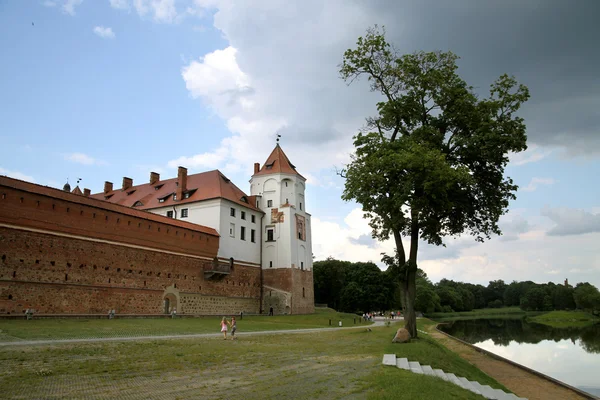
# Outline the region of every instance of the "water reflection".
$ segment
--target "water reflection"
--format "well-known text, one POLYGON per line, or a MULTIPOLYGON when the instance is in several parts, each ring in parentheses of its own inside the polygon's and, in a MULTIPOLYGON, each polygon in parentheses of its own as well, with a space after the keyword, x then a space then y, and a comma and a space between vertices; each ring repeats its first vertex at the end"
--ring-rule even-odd
POLYGON ((600 324, 584 328, 554 328, 539 324, 529 323, 524 320, 506 319, 482 319, 472 320, 454 321, 440 326, 441 330, 484 349, 555 378, 566 383, 580 388, 596 395, 600 394, 600 381, 598 373, 600 369, 600 324))

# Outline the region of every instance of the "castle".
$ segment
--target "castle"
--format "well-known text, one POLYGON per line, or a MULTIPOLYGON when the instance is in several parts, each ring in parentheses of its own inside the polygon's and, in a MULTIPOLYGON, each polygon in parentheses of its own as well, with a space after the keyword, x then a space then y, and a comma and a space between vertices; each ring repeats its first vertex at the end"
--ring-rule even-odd
POLYGON ((0 314, 20 314, 30 307, 43 314, 104 314, 113 309, 120 314, 178 314, 211 315, 246 313, 302 314, 314 312, 310 213, 306 213, 305 181, 278 144, 263 165, 255 162, 250 184, 250 196, 244 193, 218 170, 188 175, 185 167, 179 167, 177 178, 162 180, 159 174, 151 171, 148 183, 134 185, 132 179, 124 177, 121 188, 114 188, 112 182, 105 182, 103 192, 95 194, 65 185, 63 191, 6 177, 0 177, 0 314))

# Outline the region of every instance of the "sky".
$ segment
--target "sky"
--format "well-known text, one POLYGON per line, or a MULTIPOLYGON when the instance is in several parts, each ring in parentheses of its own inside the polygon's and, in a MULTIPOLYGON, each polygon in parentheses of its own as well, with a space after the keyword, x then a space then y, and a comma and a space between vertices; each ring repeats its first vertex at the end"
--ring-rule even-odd
POLYGON ((531 280, 537 282, 590 282, 600 288, 600 67, 599 1, 527 0, 382 1, 336 0, 321 1, 263 0, 0 0, 0 174, 62 189, 65 182, 100 193, 106 180, 120 187, 124 175, 133 179, 135 184, 148 182, 150 171, 160 172, 162 178, 176 177, 179 164, 193 173, 219 169, 247 193, 254 162, 264 162, 275 145, 276 134, 281 134, 281 146, 302 175, 307 177, 306 210, 312 215, 313 251, 316 261, 330 257, 353 261, 373 261, 382 267, 381 253, 393 254, 394 243, 374 241, 359 204, 340 200, 345 181, 335 173, 348 162, 353 151, 352 138, 376 110, 377 94, 370 92, 366 80, 347 85, 338 75, 343 53, 374 24, 385 27, 387 40, 401 52, 450 50, 460 56, 458 74, 485 98, 491 83, 505 72, 530 88, 531 97, 520 112, 527 126, 528 151, 512 155, 506 172, 520 188, 500 222, 503 233, 480 245, 469 236, 445 239, 446 248, 420 244, 419 265, 435 283, 443 278, 487 285, 490 280, 531 280))

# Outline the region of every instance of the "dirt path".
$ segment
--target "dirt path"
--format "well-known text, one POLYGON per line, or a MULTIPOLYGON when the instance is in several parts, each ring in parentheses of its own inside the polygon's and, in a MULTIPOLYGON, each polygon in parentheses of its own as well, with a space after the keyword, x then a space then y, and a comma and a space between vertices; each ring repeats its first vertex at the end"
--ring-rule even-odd
MULTIPOLYGON (((118 337, 98 338, 70 339, 36 340, 25 340, 0 342, 0 348, 5 346, 42 345, 72 344, 79 343, 116 342, 173 339, 206 338, 221 337, 220 333, 212 333, 208 334, 167 335, 145 336, 136 336, 118 337)), ((311 333, 336 330, 363 329, 376 327, 384 325, 384 319, 375 319, 373 324, 357 326, 337 328, 317 328, 278 330, 243 332, 237 332, 235 336, 246 336, 262 335, 285 334, 311 333)))
POLYGON ((445 346, 508 388, 520 397, 524 397, 530 400, 554 400, 587 399, 587 398, 543 378, 503 361, 493 358, 439 332, 432 326, 428 328, 430 335, 438 340, 445 346))

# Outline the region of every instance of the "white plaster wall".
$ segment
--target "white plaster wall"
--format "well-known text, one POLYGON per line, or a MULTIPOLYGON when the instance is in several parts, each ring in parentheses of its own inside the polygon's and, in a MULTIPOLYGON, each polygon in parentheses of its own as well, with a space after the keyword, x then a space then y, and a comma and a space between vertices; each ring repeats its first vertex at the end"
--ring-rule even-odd
POLYGON ((150 212, 161 215, 166 216, 168 211, 175 211, 174 217, 176 219, 210 227, 216 230, 220 233, 220 199, 214 199, 200 202, 188 203, 180 205, 163 207, 149 210, 150 212), (188 209, 188 218, 181 218, 181 209, 188 209))
POLYGON ((237 260, 261 264, 260 255, 260 220, 261 214, 243 206, 221 198, 220 211, 220 225, 219 232, 221 236, 218 257, 232 258, 237 260), (241 240, 241 228, 243 225, 246 229, 245 240, 241 240), (234 237, 230 237, 230 223, 235 225, 234 237), (251 242, 251 230, 255 230, 255 243, 251 242), (230 209, 235 208, 235 217, 230 217, 230 209), (243 210, 246 214, 246 220, 240 217, 243 210), (255 221, 253 224, 251 215, 255 215, 255 221))
POLYGON ((290 268, 293 263, 298 269, 304 260, 304 268, 312 271, 312 248, 310 222, 310 215, 305 212, 306 206, 304 199, 305 184, 303 180, 296 175, 275 173, 268 175, 262 175, 255 177, 250 180, 251 195, 262 196, 259 207, 266 213, 263 226, 263 255, 262 266, 266 269, 270 268, 270 261, 273 261, 273 268, 290 268), (306 241, 301 241, 297 237, 295 216, 297 212, 306 217, 306 241), (284 223, 271 224, 271 208, 278 208, 278 212, 284 212, 284 223), (274 242, 267 242, 267 231, 270 227, 274 227, 274 242), (281 207, 287 197, 291 207, 281 207), (268 199, 273 201, 272 207, 267 207, 268 199), (299 201, 303 202, 303 211, 299 210, 299 201), (288 180, 288 187, 285 186, 285 180, 288 180), (304 258, 302 256, 304 250, 304 258))

